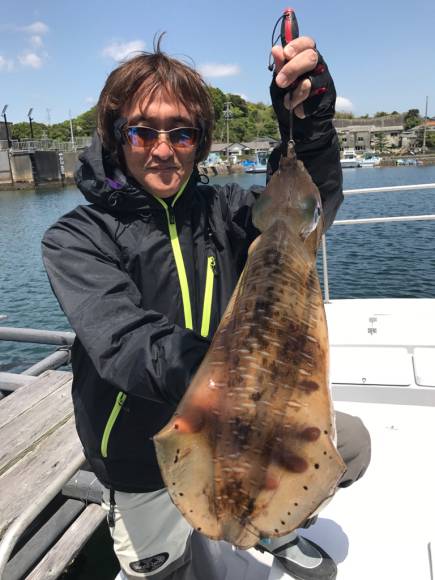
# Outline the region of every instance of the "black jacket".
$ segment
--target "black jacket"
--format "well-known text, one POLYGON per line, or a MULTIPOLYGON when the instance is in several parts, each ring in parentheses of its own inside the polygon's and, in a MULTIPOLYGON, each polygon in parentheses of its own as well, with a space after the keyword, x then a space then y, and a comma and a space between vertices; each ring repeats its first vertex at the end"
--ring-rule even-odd
MULTIPOLYGON (((97 476, 107 487, 130 492, 151 491, 163 486, 155 454, 152 438, 169 420, 207 349, 244 265, 248 246, 258 233, 251 223, 251 206, 263 188, 258 186, 245 191, 234 183, 224 187, 199 184, 195 171, 186 188, 173 207, 167 210, 148 193, 126 180, 106 159, 99 140, 96 136, 92 145, 82 157, 76 182, 91 205, 81 205, 58 220, 43 237, 43 259, 53 290, 77 337, 72 351, 73 381, 73 397, 77 428, 86 456, 97 476), (191 308, 192 329, 186 328, 186 284, 183 299, 179 272, 169 234, 175 223, 183 265, 178 254, 178 266, 185 269, 191 308), (204 308, 205 294, 212 298, 209 323, 204 308)), ((331 223, 342 200, 341 177, 337 138, 331 126, 313 141, 308 139, 300 145, 299 156, 305 163, 321 191, 327 225, 331 223)), ((276 166, 279 156, 278 151, 271 156, 271 172, 276 166)))

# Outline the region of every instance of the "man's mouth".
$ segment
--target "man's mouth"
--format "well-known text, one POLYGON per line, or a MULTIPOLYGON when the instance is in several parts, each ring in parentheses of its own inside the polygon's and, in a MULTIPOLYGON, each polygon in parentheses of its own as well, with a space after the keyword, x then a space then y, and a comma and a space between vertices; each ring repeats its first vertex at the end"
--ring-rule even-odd
POLYGON ((145 171, 156 172, 174 171, 178 169, 178 167, 176 166, 149 166, 144 168, 145 171))

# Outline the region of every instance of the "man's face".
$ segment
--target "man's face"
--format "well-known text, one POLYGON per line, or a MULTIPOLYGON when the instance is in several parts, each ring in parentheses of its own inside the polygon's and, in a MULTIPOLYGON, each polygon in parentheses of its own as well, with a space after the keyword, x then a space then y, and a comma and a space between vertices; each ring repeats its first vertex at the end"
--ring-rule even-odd
MULTIPOLYGON (((123 146, 124 158, 129 174, 152 195, 162 198, 169 197, 177 193, 181 186, 189 177, 193 170, 196 148, 176 149, 170 143, 169 136, 161 134, 152 147, 146 149, 131 144, 127 141, 123 146)), ((155 95, 149 102, 137 98, 123 108, 121 115, 127 119, 127 126, 146 126, 158 130, 168 130, 180 127, 195 127, 195 121, 180 101, 161 92, 155 95)))

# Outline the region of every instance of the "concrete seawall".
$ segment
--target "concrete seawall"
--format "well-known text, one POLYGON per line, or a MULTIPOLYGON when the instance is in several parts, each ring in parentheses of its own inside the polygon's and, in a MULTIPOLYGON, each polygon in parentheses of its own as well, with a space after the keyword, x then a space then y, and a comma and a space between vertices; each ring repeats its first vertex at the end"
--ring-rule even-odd
POLYGON ((199 169, 200 173, 202 173, 210 177, 220 175, 229 175, 239 173, 244 173, 245 169, 242 165, 233 165, 221 163, 221 164, 212 165, 206 166, 200 165, 199 169))
POLYGON ((0 189, 18 189, 33 188, 39 186, 45 186, 50 184, 57 185, 62 185, 66 183, 73 183, 74 172, 77 165, 80 152, 38 151, 26 152, 14 151, 10 152, 6 151, 0 151, 0 189))
POLYGON ((4 183, 9 183, 11 180, 11 178, 9 160, 8 152, 6 151, 0 151, 0 185, 4 183))
POLYGON ((397 159, 412 159, 419 162, 423 165, 435 165, 435 155, 421 155, 409 156, 406 155, 401 157, 383 157, 381 162, 381 166, 397 166, 397 159))

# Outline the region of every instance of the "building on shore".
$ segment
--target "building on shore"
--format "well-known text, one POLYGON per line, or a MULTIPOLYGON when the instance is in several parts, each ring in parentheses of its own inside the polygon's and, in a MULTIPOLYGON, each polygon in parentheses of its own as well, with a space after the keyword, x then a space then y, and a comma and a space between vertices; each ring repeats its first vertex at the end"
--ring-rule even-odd
POLYGON ((341 151, 351 148, 360 153, 367 151, 378 149, 378 144, 382 141, 384 147, 389 149, 394 148, 398 149, 402 147, 402 136, 404 129, 404 115, 398 114, 380 117, 368 118, 335 119, 334 124, 339 137, 341 151))
POLYGON ((413 149, 417 147, 422 148, 424 140, 426 147, 431 144, 435 143, 435 119, 426 119, 420 124, 405 132, 404 132, 403 136, 406 137, 410 144, 410 148, 413 149))
POLYGON ((238 163, 242 157, 254 156, 259 153, 270 153, 278 141, 270 136, 256 139, 256 141, 227 143, 213 142, 211 146, 210 155, 213 160, 216 161, 216 159, 223 161, 227 156, 227 151, 232 163, 238 163))

